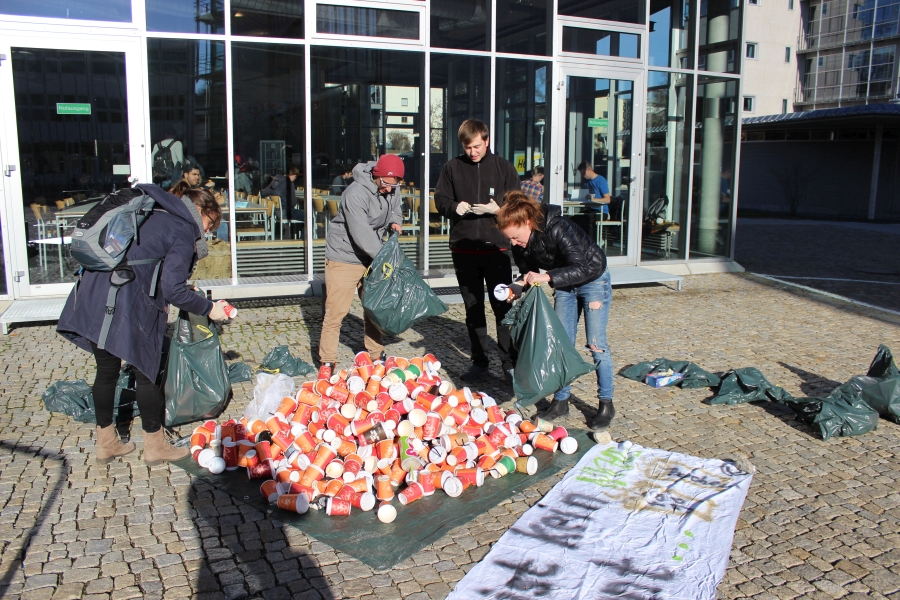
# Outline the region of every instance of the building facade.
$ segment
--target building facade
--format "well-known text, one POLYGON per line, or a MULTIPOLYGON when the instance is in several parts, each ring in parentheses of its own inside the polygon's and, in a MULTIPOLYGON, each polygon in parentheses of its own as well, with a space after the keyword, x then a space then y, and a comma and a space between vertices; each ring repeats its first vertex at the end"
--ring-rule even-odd
POLYGON ((865 0, 861 2, 846 0, 810 0, 798 49, 800 81, 795 101, 798 110, 842 107, 890 101, 897 97, 898 89, 897 55, 900 38, 900 3, 896 0, 865 0))
POLYGON ((742 108, 745 116, 781 114, 794 112, 794 100, 798 83, 797 42, 802 30, 802 14, 807 2, 799 0, 745 0, 745 19, 744 62, 742 108))
POLYGON ((405 160, 403 247, 425 273, 450 267, 448 222, 434 211, 432 193, 442 165, 462 151, 455 132, 462 121, 475 116, 490 124, 492 150, 511 161, 524 178, 536 165, 545 167, 545 201, 559 205, 605 247, 612 265, 676 265, 731 261, 738 176, 744 7, 740 0, 359 0, 50 0, 41 4, 0 0, 0 128, 2 263, 0 298, 23 298, 67 294, 78 266, 68 254, 68 237, 75 222, 94 202, 130 178, 143 182, 167 183, 162 157, 201 168, 203 180, 221 192, 227 224, 216 233, 225 243, 231 269, 214 275, 220 285, 247 286, 314 281, 324 268, 325 235, 340 200, 341 173, 359 163, 391 152, 405 160), (586 160, 607 180, 615 201, 611 214, 601 216, 579 201, 582 179, 576 167, 586 160), (270 178, 298 169, 294 207, 288 197, 268 202, 259 196, 270 178), (644 209, 658 200, 663 207, 663 224, 643 224, 644 209))

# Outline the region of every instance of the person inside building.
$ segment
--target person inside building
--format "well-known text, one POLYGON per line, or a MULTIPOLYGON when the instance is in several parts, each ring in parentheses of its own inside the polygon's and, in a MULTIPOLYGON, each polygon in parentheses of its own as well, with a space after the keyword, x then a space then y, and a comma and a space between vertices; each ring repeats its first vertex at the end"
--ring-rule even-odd
MULTIPOLYGON (((489 147, 489 129, 485 123, 475 118, 463 122, 458 131, 458 137, 464 149, 464 154, 449 160, 442 169, 435 188, 435 203, 439 212, 451 221, 449 244, 457 280, 465 305, 467 330, 470 339, 472 366, 460 376, 465 381, 472 381, 489 372, 489 359, 487 353, 488 336, 484 302, 485 284, 490 291, 499 283, 508 283, 512 278, 508 241, 495 226, 495 214, 502 203, 505 192, 519 188, 518 174, 510 162, 492 153, 489 147)), ((504 377, 511 383, 516 354, 511 342, 509 328, 500 324, 510 307, 489 295, 496 322, 499 351, 504 377)))
POLYGON ((201 187, 202 177, 202 171, 199 164, 190 161, 185 165, 183 179, 191 188, 197 188, 201 187))
MULTIPOLYGON (((397 155, 385 154, 376 162, 358 163, 352 173, 354 182, 344 191, 337 214, 330 223, 326 238, 325 286, 325 312, 319 344, 320 363, 331 365, 333 371, 338 359, 338 345, 342 322, 349 311, 355 294, 362 298, 363 278, 368 267, 383 245, 383 235, 390 229, 400 233, 402 220, 400 184, 404 174, 404 163, 397 155)), ((381 333, 366 316, 364 347, 375 358, 383 353, 381 333)))
POLYGON ((181 179, 185 162, 183 143, 178 140, 178 134, 175 127, 166 127, 164 138, 153 146, 151 158, 153 182, 166 190, 173 183, 181 179))
POLYGON ((248 171, 250 166, 246 163, 241 163, 237 168, 238 172, 235 178, 235 191, 250 195, 252 194, 252 181, 248 171))
POLYGON ((578 171, 581 175, 583 180, 582 187, 590 191, 591 201, 608 205, 611 200, 611 196, 609 186, 606 178, 595 172, 592 165, 587 160, 578 165, 578 171))
POLYGON ((188 447, 177 448, 168 443, 162 427, 166 400, 158 382, 169 305, 215 320, 226 320, 224 301, 213 303, 190 289, 186 283, 197 260, 206 256, 208 251, 203 234, 215 229, 221 217, 220 207, 208 190, 180 188, 183 194, 180 198, 155 186, 147 186, 143 189, 156 201, 156 210, 149 214, 140 228, 140 243, 133 243, 126 252, 127 267, 111 272, 85 271, 70 294, 60 317, 57 330, 62 336, 94 355, 97 369, 92 391, 96 416, 96 461, 105 464, 136 449, 133 443, 123 443, 113 422, 116 386, 123 360, 134 367, 136 383, 136 399, 142 421, 144 460, 152 465, 189 456, 188 447), (119 288, 111 321, 106 322, 108 298, 114 275, 125 281, 119 288))
MULTIPOLYGON (((570 340, 574 345, 580 313, 584 313, 586 340, 597 368, 597 394, 599 401, 598 411, 589 423, 591 429, 598 430, 609 426, 615 414, 613 403, 613 364, 606 333, 611 299, 611 285, 606 256, 600 247, 578 226, 562 216, 560 206, 539 204, 521 191, 513 191, 506 194, 506 201, 496 214, 497 226, 510 241, 513 257, 519 270, 522 284, 546 283, 553 289, 555 310, 565 328, 570 340)), ((556 392, 549 408, 541 414, 549 420, 568 415, 571 390, 568 386, 556 392)))
POLYGON ((281 208, 275 211, 279 220, 291 220, 291 238, 294 234, 294 226, 304 219, 305 211, 297 205, 296 190, 296 182, 301 173, 298 166, 291 166, 288 170, 287 175, 275 175, 267 185, 260 193, 261 198, 276 196, 280 198, 281 208))
POLYGON ((340 167, 340 173, 336 175, 329 190, 331 195, 341 195, 346 188, 353 182, 352 167, 348 165, 340 167))
POLYGON ((531 172, 531 176, 521 183, 520 189, 537 202, 543 202, 544 188, 542 184, 544 177, 544 170, 542 166, 534 166, 531 172))

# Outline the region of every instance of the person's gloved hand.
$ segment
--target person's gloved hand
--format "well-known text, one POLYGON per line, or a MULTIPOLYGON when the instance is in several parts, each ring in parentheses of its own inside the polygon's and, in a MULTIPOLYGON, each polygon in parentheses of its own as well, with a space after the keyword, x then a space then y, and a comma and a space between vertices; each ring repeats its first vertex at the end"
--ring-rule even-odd
POLYGON ((492 199, 490 203, 484 204, 476 204, 472 206, 472 212, 478 215, 489 214, 495 214, 499 209, 499 205, 492 199))
POLYGON ((227 301, 221 300, 214 303, 208 315, 209 318, 214 321, 223 321, 228 318, 225 312, 224 308, 227 304, 227 301))
POLYGON ((471 208, 470 204, 466 202, 459 202, 456 208, 456 213, 460 216, 462 216, 469 212, 471 208))

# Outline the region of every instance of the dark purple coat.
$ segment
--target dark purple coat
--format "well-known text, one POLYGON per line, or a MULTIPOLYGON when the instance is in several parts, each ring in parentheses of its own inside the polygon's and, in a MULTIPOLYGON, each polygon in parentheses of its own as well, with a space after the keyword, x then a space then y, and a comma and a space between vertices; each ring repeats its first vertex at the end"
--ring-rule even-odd
MULTIPOLYGON (((106 346, 107 351, 133 365, 150 379, 155 380, 161 368, 162 346, 167 323, 168 303, 197 315, 207 315, 213 304, 190 289, 186 283, 195 261, 194 243, 202 234, 190 211, 179 198, 154 185, 140 185, 156 202, 156 209, 147 218, 139 230, 138 243, 132 243, 126 255, 127 260, 163 258, 155 296, 149 296, 154 265, 134 265, 135 280, 123 286, 118 293, 115 312, 110 328, 106 346)), ((71 292, 59 320, 57 332, 85 350, 91 351, 90 342, 97 343, 105 313, 110 273, 85 271, 81 280, 71 292)))

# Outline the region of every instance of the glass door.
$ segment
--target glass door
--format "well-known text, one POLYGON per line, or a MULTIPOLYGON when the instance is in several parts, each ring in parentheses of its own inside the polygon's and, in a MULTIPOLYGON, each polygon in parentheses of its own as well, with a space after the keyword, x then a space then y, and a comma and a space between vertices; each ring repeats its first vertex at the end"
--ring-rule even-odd
POLYGON ((125 186, 131 175, 147 182, 140 43, 135 39, 109 40, 92 44, 67 42, 58 44, 41 39, 5 37, 0 50, 10 59, 0 74, 0 101, 6 131, 5 162, 14 168, 6 168, 6 197, 10 218, 10 262, 15 297, 67 294, 79 265, 69 254, 70 234, 79 217, 112 190, 125 186))
MULTIPOLYGON (((564 163, 554 168, 557 190, 562 189, 562 213, 579 225, 603 248, 613 265, 635 265, 639 233, 642 164, 641 145, 642 112, 638 107, 643 98, 641 74, 565 66, 560 71, 559 95, 564 96, 557 104, 559 113, 556 122, 565 127, 557 142, 563 145, 557 156, 564 156, 564 163)), ((553 201, 559 201, 556 193, 553 201)))

